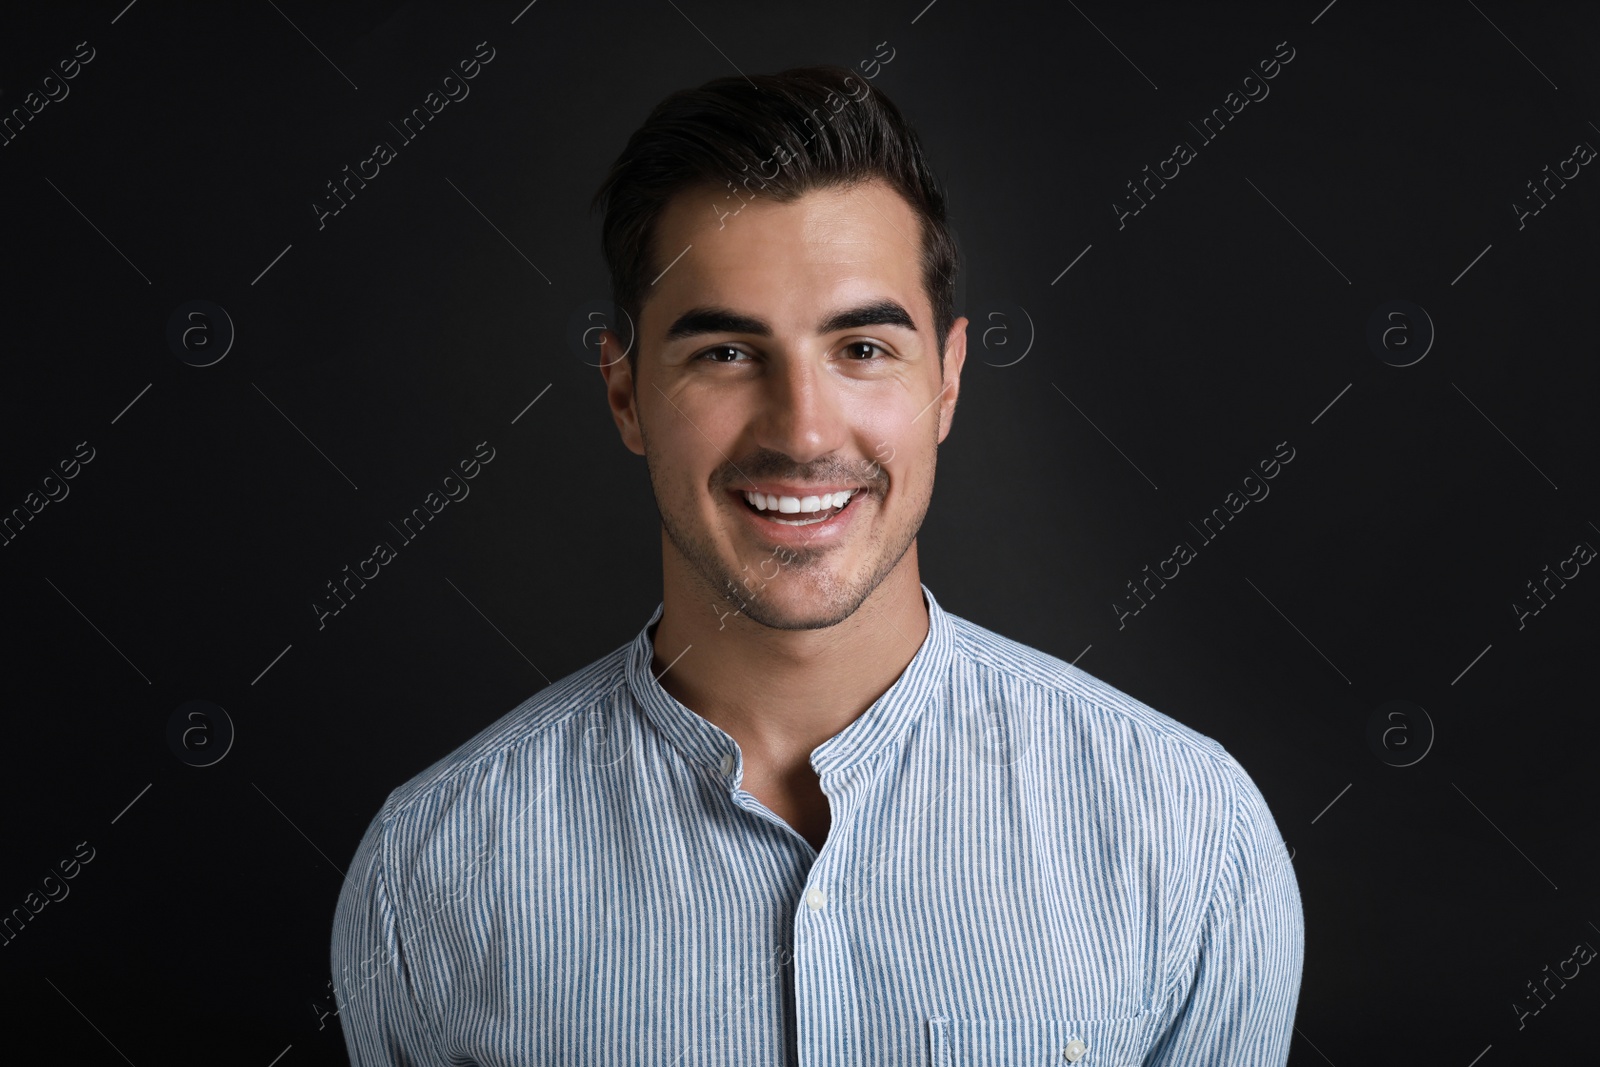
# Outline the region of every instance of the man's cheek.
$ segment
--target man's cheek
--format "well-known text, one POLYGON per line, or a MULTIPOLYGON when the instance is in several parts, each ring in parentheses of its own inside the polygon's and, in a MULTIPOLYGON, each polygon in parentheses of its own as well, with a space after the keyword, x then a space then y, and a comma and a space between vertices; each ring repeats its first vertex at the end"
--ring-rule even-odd
POLYGON ((871 457, 872 469, 870 473, 870 477, 881 484, 887 473, 887 467, 894 459, 897 450, 889 440, 883 440, 876 446, 871 457))

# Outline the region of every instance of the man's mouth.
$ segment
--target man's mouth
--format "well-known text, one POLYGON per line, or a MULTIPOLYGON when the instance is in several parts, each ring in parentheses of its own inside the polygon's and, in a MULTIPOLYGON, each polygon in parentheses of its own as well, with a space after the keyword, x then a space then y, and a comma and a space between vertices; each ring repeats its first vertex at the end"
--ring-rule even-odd
POLYGON ((734 490, 746 506, 768 521, 789 526, 808 526, 826 521, 846 510, 861 492, 859 488, 803 497, 783 496, 746 491, 734 490))

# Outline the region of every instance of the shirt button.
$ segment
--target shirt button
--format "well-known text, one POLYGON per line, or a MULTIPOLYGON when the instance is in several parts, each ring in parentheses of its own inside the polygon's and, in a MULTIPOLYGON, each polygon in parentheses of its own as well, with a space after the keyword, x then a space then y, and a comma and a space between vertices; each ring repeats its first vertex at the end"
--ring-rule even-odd
POLYGON ((1079 1039, 1073 1039, 1063 1048, 1063 1058, 1070 1063, 1076 1062, 1087 1053, 1087 1045, 1079 1039))
POLYGON ((734 770, 736 761, 734 756, 731 752, 724 754, 721 763, 721 767, 723 774, 731 774, 734 770))
POLYGON ((807 905, 813 911, 820 910, 825 905, 825 896, 823 892, 820 888, 814 887, 807 892, 805 900, 807 905))

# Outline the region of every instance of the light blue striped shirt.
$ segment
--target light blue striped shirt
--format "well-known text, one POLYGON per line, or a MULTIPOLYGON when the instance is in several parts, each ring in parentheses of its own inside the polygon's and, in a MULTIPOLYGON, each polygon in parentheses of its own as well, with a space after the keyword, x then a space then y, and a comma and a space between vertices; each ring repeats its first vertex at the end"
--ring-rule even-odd
POLYGON ((832 818, 820 853, 741 786, 741 752, 732 737, 670 696, 651 672, 656 611, 634 640, 538 693, 389 795, 358 846, 334 917, 331 960, 340 1022, 355 1067, 386 1065, 938 1065, 1281 1065, 1286 1061, 1303 965, 1304 915, 1289 855, 1259 789, 1222 746, 1069 664, 943 611, 924 584, 930 633, 903 673, 860 717, 811 753, 832 818))

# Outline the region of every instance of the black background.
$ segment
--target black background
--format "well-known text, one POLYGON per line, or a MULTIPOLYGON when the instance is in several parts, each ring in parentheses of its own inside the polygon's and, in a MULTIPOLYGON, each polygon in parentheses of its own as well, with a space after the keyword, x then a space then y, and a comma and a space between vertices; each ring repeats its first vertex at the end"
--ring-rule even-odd
MULTIPOLYGON (((9 1046, 80 1063, 344 1063, 329 987, 328 935, 343 868, 387 792, 544 686, 633 637, 660 598, 658 527, 644 464, 619 444, 592 355, 568 343, 575 315, 609 295, 588 198, 633 128, 666 92, 728 74, 893 55, 874 83, 908 113, 947 183, 963 259, 957 310, 972 320, 961 402, 920 544, 924 579, 948 610, 1071 661, 1226 745, 1257 780, 1295 857, 1308 930, 1293 1063, 1499 1063, 1591 1049, 1600 983, 1586 968, 1518 1028, 1527 983, 1600 938, 1594 841, 1592 655, 1600 580, 1586 567, 1520 628, 1512 603, 1582 540, 1597 546, 1594 317, 1599 179, 1588 165, 1520 228, 1513 204, 1582 142, 1600 146, 1596 6, 1521 3, 1136 5, 741 3, 164 4, 112 2, 0 14, 0 104, 9 112, 85 40, 96 56, 0 153, 5 328, 0 514, 10 514, 84 440, 95 456, 0 552, 5 627, 4 915, 85 841, 95 856, 0 952, 9 1046), (484 440, 496 457, 399 557, 320 630, 311 603, 484 440), (312 203, 483 40, 495 51, 470 88, 320 230, 312 203), (225 359, 193 367, 167 344, 168 320, 192 299, 221 305, 238 333, 225 359), (167 742, 168 719, 189 699, 222 706, 237 733, 221 761, 190 767, 167 742), (1422 307, 1438 334, 1419 363, 1391 366, 1365 340, 1374 311, 1396 299, 1422 307), (1208 545, 1191 529, 1282 441, 1296 458, 1208 545), (1282 42, 1295 56, 1210 144, 1191 129, 1282 42), (1182 139, 1198 157, 1119 229, 1114 205, 1182 139), (1114 605, 1181 540, 1199 555, 1120 628, 1114 605), (1390 767, 1366 739, 1373 712, 1396 698, 1421 706, 1391 740, 1409 767, 1390 767)), ((225 729, 216 720, 188 749, 216 753, 225 729)), ((1427 329, 1413 316, 1395 336, 1422 345, 1427 329)))

